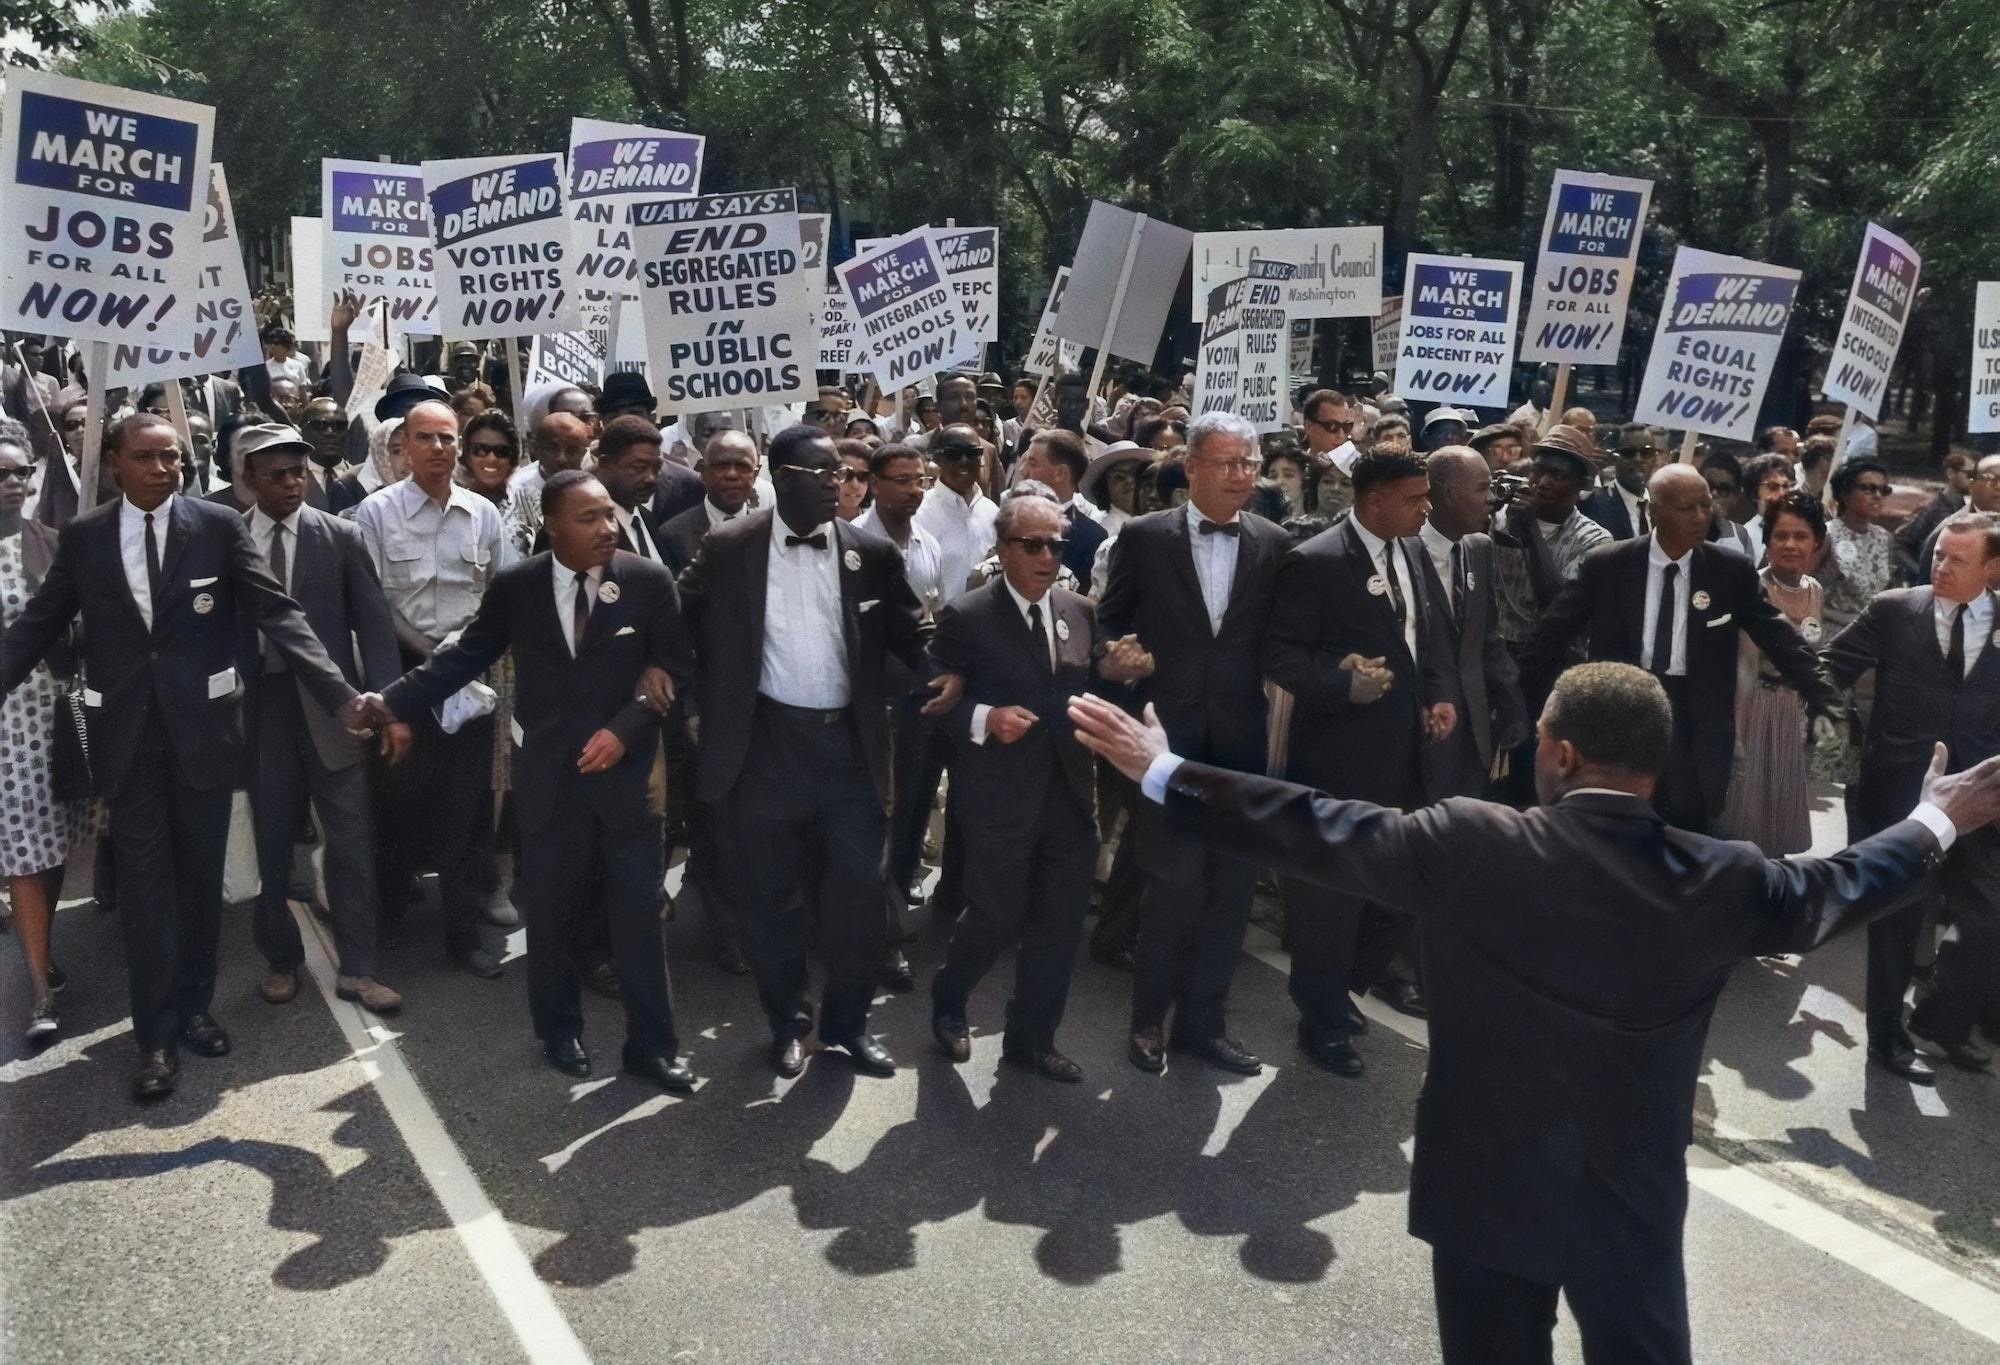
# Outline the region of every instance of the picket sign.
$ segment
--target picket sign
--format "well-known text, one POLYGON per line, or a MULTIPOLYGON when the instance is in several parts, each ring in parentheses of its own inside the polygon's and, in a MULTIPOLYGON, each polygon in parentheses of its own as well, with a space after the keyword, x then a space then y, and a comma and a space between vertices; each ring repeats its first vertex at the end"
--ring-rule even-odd
MULTIPOLYGON (((181 442, 183 450, 191 463, 195 455, 184 395, 179 379, 175 378, 163 381, 171 422, 181 442)), ((195 468, 197 475, 202 474, 197 464, 195 468)), ((209 491, 204 480, 203 492, 209 491)))
POLYGON ((526 433, 528 429, 525 419, 525 399, 526 377, 518 338, 508 334, 505 341, 514 422, 517 432, 526 433))
POLYGON ((1539 427, 1539 433, 1546 435, 1559 420, 1560 414, 1564 411, 1571 377, 1572 365, 1568 362, 1562 362, 1558 364, 1547 410, 1539 427))
POLYGON ((1099 391, 1134 267, 1147 218, 1146 214, 1136 214, 1132 219, 1120 273, 1111 300, 1102 339, 1097 349, 1087 393, 1094 397, 1099 391))
POLYGON ((1685 465, 1695 465, 1695 454, 1697 443, 1697 431, 1688 428, 1684 433, 1678 456, 1678 463, 1685 465))

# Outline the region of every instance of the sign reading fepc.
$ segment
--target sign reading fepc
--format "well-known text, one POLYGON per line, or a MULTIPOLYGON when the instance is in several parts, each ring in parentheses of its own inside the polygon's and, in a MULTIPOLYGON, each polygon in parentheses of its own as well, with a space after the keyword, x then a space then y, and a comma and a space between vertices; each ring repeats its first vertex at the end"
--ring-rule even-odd
POLYGON ((192 344, 196 295, 205 254, 202 247, 213 116, 209 107, 33 71, 7 67, 0 226, 1 326, 183 350, 192 344))

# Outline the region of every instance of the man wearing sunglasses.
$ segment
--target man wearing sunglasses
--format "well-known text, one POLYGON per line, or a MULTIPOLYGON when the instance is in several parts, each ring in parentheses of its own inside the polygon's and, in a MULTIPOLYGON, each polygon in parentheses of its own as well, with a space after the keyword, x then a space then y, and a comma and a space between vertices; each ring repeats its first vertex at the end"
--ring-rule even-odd
POLYGON ((1357 416, 1356 410, 1344 394, 1330 389, 1321 389, 1309 394, 1302 405, 1302 412, 1307 449, 1315 469, 1333 457, 1334 452, 1350 441, 1357 416))
POLYGON ((698 798, 723 804, 726 849, 734 862, 752 967, 773 1033, 770 1061, 781 1077, 801 1074, 814 1025, 807 962, 814 929, 801 881, 808 866, 818 873, 818 941, 826 972, 817 1025, 819 1043, 842 1047, 864 1075, 892 1076, 895 1060, 865 1029, 885 945, 883 862, 890 783, 887 658, 918 668, 930 631, 893 545, 836 518, 841 464, 830 437, 803 423, 778 432, 769 449, 777 505, 712 530, 680 580, 683 609, 694 635, 697 655, 696 705, 701 717, 698 798))

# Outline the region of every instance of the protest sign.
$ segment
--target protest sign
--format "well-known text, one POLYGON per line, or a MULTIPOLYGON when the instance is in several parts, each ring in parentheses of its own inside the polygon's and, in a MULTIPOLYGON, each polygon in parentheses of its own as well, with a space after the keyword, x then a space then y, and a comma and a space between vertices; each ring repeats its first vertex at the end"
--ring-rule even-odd
MULTIPOLYGON (((569 209, 574 257, 572 279, 580 297, 580 327, 609 330, 610 299, 614 288, 633 300, 638 265, 633 253, 626 209, 637 203, 699 193, 705 139, 701 136, 595 119, 573 118, 569 144, 569 209)), ((627 348, 621 334, 620 359, 627 348)))
POLYGON ((1383 297, 1381 310, 1372 323, 1371 332, 1372 337, 1373 369, 1386 373, 1394 371, 1400 342, 1403 301, 1401 294, 1383 297))
POLYGON ((562 157, 550 153, 427 161, 422 164, 433 229, 441 331, 446 340, 473 340, 574 330, 579 308, 569 276, 570 227, 567 218, 562 157))
POLYGON ((640 262, 638 289, 650 352, 651 376, 665 406, 681 414, 791 401, 815 395, 817 339, 809 326, 808 273, 803 267, 794 190, 789 188, 643 202, 630 212, 634 250, 640 262))
POLYGON ((604 367, 604 334, 600 332, 571 331, 538 334, 534 337, 524 389, 533 389, 541 384, 551 382, 594 388, 601 384, 604 367))
POLYGON ((292 216, 290 220, 289 241, 291 256, 293 331, 300 341, 327 342, 330 338, 328 296, 322 287, 323 269, 322 219, 314 217, 292 216))
POLYGON ((196 308, 205 256, 203 233, 214 111, 209 107, 29 70, 7 67, 0 188, 0 319, 6 328, 140 346, 188 348, 197 330, 196 308))
POLYGON ((1212 287, 1204 301, 1204 321, 1197 354, 1196 376, 1192 396, 1193 412, 1196 416, 1211 412, 1235 413, 1241 361, 1241 333, 1243 305, 1248 296, 1249 281, 1247 276, 1212 287))
POLYGON ((394 354, 372 340, 362 345, 360 359, 354 369, 352 387, 345 406, 345 416, 349 422, 364 414, 372 415, 376 403, 384 394, 395 367, 394 354))
POLYGON ((1246 276, 1212 288, 1204 306, 1205 320, 1198 356, 1194 401, 1196 413, 1227 411, 1247 419, 1262 433, 1281 429, 1289 405, 1286 391, 1289 356, 1288 323, 1282 300, 1296 266, 1266 257, 1251 259, 1246 276))
POLYGON ((1506 406, 1514 350, 1522 265, 1517 261, 1409 254, 1394 388, 1400 397, 1496 408, 1506 406))
POLYGON ((1289 343, 1287 371, 1293 384, 1309 382, 1313 379, 1312 362, 1314 339, 1314 324, 1311 319, 1292 317, 1288 313, 1289 343))
POLYGON ((955 294, 943 272, 927 229, 919 228, 892 240, 873 254, 843 263, 837 269, 859 330, 856 354, 886 387, 910 383, 980 355, 981 343, 966 325, 955 294))
POLYGON ((231 371, 264 363, 265 357, 258 333, 222 164, 212 162, 205 211, 200 278, 194 299, 195 329, 190 349, 118 343, 111 347, 108 387, 129 387, 167 379, 231 371))
MULTIPOLYGON (((1093 200, 1070 272, 1070 279, 1052 329, 1057 337, 1145 364, 1152 362, 1181 277, 1189 261, 1193 235, 1183 228, 1093 200)), ((1100 354, 1096 366, 1101 373, 1105 354, 1100 354)))
POLYGON ((940 265, 955 294, 961 315, 968 330, 982 343, 997 341, 998 237, 997 228, 934 228, 928 230, 940 265))
POLYGON ((1973 347, 1969 389, 1970 405, 1967 432, 1974 434, 2000 432, 2000 282, 1979 282, 1976 288, 1973 347))
POLYGON ((386 299, 392 337, 436 335, 438 324, 438 302, 433 273, 431 229, 421 167, 325 158, 322 162, 323 291, 326 301, 349 289, 367 299, 386 299))
POLYGON ((1823 393, 1827 400, 1844 403, 1874 419, 1878 418, 1890 375, 1909 317, 1921 266, 1919 254, 1901 238, 1871 222, 1866 231, 1839 332, 1830 355, 1823 393))
POLYGON ((1801 272, 1683 246, 1678 250, 1662 304, 1654 340, 1634 412, 1634 421, 1746 441, 1754 439, 1757 416, 1789 318, 1801 272))
POLYGON ((827 249, 831 234, 831 214, 803 213, 798 215, 801 247, 801 263, 808 280, 807 295, 811 325, 819 340, 816 368, 843 372, 855 369, 853 341, 856 333, 844 293, 828 267, 827 249))
POLYGON ((1376 316, 1381 304, 1380 266, 1383 233, 1381 227, 1362 227, 1237 231, 1194 234, 1193 241, 1193 321, 1203 321, 1208 293, 1216 283, 1248 274, 1253 260, 1271 259, 1295 265, 1296 273, 1285 285, 1283 306, 1291 318, 1376 316))
POLYGON ((1080 363, 1083 348, 1077 343, 1059 340, 1053 333, 1053 322, 1060 310, 1070 274, 1069 267, 1060 267, 1057 271, 1045 302, 1029 353, 1021 368, 1023 374, 1038 377, 1049 376, 1076 369, 1080 363))
POLYGON ((1558 170, 1552 187, 1520 352, 1522 360, 1574 364, 1612 364, 1618 359, 1636 265, 1636 255, 1650 200, 1652 181, 1558 170))

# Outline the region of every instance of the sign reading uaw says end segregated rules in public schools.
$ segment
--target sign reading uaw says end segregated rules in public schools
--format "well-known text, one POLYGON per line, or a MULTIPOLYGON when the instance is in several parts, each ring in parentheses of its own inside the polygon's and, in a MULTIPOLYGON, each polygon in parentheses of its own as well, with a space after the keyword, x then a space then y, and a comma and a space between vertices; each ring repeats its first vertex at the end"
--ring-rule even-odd
POLYGON ((1635 409, 1633 421, 1745 441, 1754 440, 1757 417, 1795 299, 1800 271, 1681 246, 1677 252, 1635 409))
POLYGON ((1494 408, 1506 406, 1514 351, 1522 265, 1514 261, 1412 254, 1408 258, 1394 391, 1407 398, 1494 408))

